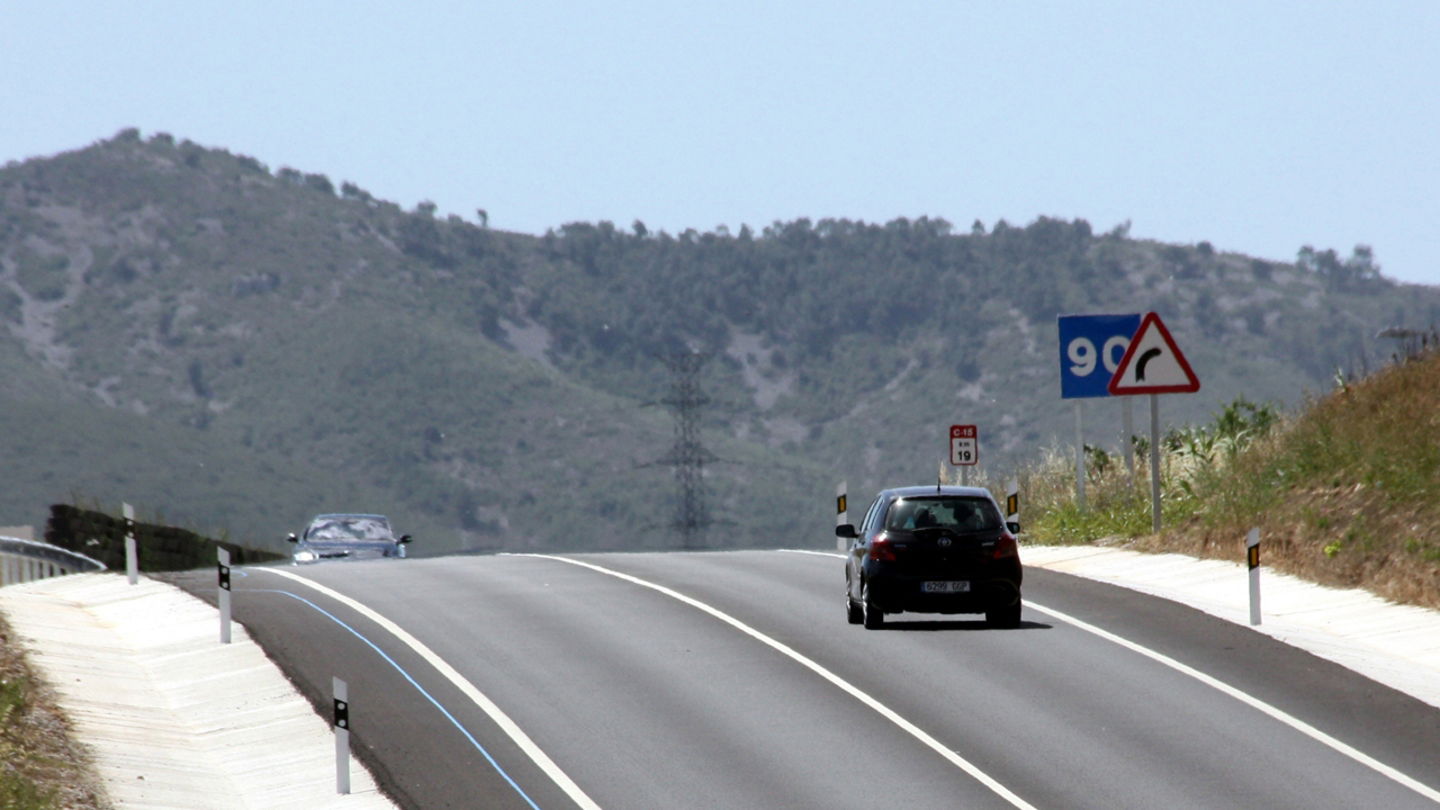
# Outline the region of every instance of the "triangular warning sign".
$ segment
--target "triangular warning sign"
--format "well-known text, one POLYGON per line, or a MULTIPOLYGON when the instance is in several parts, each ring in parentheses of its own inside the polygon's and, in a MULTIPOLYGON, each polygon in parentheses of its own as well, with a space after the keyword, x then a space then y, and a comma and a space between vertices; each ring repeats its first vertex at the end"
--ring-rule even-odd
POLYGON ((1182 352, 1157 314, 1151 311, 1145 315, 1107 387, 1110 395, 1128 395, 1174 393, 1191 393, 1199 390, 1200 383, 1182 352))

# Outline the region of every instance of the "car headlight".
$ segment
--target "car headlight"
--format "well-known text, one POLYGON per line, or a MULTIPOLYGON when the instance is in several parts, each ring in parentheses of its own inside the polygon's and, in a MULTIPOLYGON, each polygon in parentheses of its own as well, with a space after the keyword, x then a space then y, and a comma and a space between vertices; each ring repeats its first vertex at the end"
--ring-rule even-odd
POLYGON ((312 562, 318 559, 318 555, 311 551, 307 550, 304 550, 294 553, 294 561, 298 563, 303 563, 312 562))

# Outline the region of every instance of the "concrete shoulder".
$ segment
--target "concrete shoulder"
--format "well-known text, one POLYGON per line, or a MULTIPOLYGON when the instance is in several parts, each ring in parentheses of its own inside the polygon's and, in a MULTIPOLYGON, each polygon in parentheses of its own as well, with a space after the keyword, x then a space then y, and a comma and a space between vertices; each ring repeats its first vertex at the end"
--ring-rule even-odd
POLYGON ((319 717, 238 624, 233 625, 233 643, 220 645, 218 611, 174 587, 144 578, 133 587, 119 574, 100 573, 65 576, 0 589, 0 607, 27 650, 30 663, 54 687, 80 741, 92 750, 104 789, 117 808, 304 808, 394 808, 358 761, 352 760, 351 795, 336 794, 334 740, 327 721, 319 717))

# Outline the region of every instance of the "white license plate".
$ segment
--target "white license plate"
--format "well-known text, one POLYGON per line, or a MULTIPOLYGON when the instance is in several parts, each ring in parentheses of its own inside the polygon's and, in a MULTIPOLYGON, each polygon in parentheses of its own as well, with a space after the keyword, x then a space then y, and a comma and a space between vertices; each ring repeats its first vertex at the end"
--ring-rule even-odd
POLYGON ((964 593, 970 591, 970 581, 928 581, 922 583, 922 592, 929 593, 964 593))

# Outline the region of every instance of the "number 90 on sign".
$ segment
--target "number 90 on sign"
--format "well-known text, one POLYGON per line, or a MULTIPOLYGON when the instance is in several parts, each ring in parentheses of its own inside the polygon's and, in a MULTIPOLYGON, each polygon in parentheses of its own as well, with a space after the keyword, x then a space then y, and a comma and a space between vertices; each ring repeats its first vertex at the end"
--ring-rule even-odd
POLYGON ((1139 327, 1141 316, 1137 314, 1121 315, 1068 315, 1059 317, 1061 396, 1065 398, 1109 397, 1108 383, 1116 372, 1130 341, 1139 327))
POLYGON ((1067 347, 1067 354, 1071 363, 1070 372, 1078 377, 1086 377, 1095 372, 1097 361, 1105 368, 1107 381, 1118 369, 1118 364, 1130 342, 1129 336, 1111 336, 1104 344, 1097 356, 1095 344, 1090 338, 1080 337, 1073 339, 1067 347))
POLYGON ((975 425, 952 425, 950 431, 950 464, 957 466, 969 466, 978 464, 978 431, 975 425))

